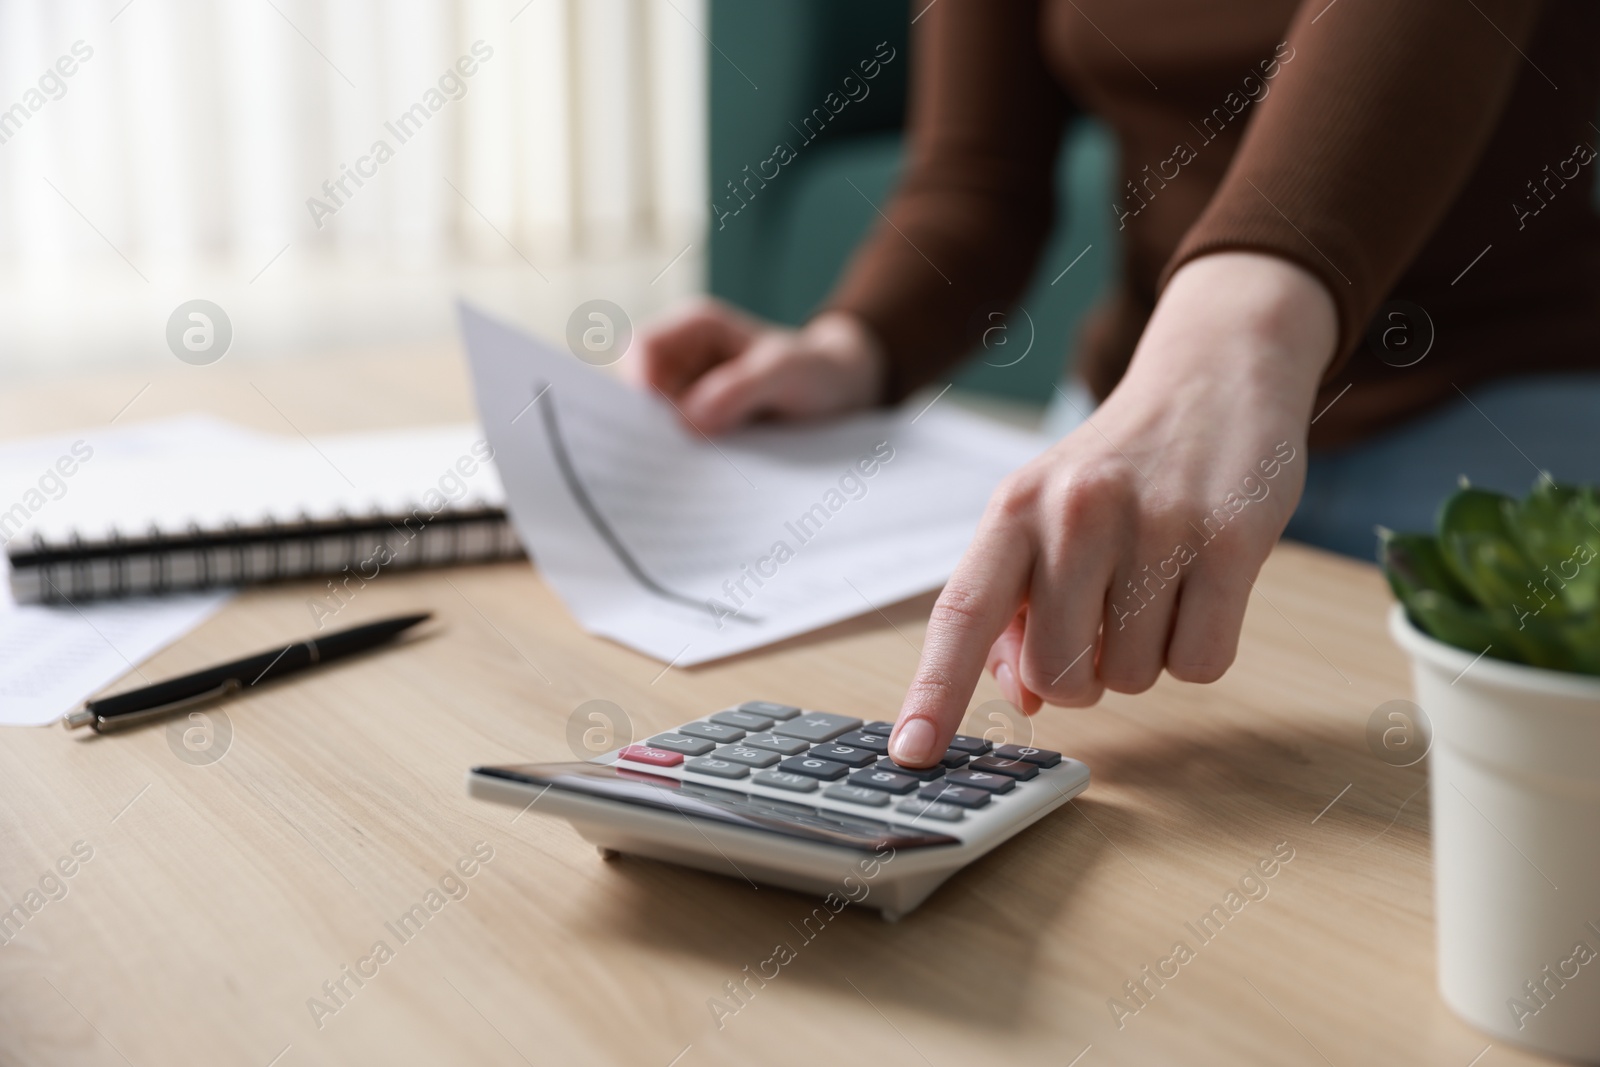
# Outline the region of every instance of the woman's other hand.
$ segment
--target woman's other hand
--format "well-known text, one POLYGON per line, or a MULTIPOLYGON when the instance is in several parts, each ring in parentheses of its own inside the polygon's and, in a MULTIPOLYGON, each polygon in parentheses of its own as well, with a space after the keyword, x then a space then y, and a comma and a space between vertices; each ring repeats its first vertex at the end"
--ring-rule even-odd
POLYGON ((800 420, 826 417, 873 405, 881 398, 886 365, 880 346, 859 319, 842 312, 825 312, 799 330, 774 326, 712 299, 703 299, 651 327, 640 337, 638 359, 623 364, 634 381, 667 397, 687 422, 706 435, 722 433, 764 417, 800 420))

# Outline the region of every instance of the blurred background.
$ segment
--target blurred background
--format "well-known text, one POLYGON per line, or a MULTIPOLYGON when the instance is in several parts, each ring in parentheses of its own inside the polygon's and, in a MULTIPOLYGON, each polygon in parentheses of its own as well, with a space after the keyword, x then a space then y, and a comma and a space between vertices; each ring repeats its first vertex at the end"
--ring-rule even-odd
POLYGON ((607 286, 643 288, 686 244, 696 244, 660 283, 676 296, 698 285, 703 268, 706 150, 705 4, 700 0, 131 0, 6 0, 0 4, 0 109, 20 101, 76 42, 93 53, 36 112, 0 128, 0 269, 0 354, 6 373, 112 361, 167 360, 163 322, 177 303, 200 296, 222 305, 234 323, 234 357, 448 336, 457 291, 539 318, 536 307, 565 300, 541 289, 584 288, 585 266, 603 267, 607 286), (476 59, 476 71, 403 143, 385 127, 419 102, 464 55, 476 59), (307 199, 334 203, 322 189, 383 139, 395 150, 331 215, 314 220, 307 199))
MULTIPOLYGON (((922 0, 430 0, 0 0, 0 374, 10 379, 171 361, 164 325, 177 304, 201 297, 223 306, 234 325, 230 361, 366 347, 447 345, 458 295, 555 338, 578 302, 613 299, 638 323, 694 292, 709 290, 778 321, 801 322, 817 304, 891 188, 899 166, 912 24, 922 0), (835 110, 841 79, 871 57, 885 58, 867 93, 835 110), (796 159, 759 187, 744 180, 782 141, 796 146, 796 159)), ((976 351, 959 382, 994 394, 1043 400, 1060 372, 1073 327, 1115 268, 1109 138, 1082 122, 1068 136, 1059 173, 1065 206, 1033 285, 986 350, 976 351)))

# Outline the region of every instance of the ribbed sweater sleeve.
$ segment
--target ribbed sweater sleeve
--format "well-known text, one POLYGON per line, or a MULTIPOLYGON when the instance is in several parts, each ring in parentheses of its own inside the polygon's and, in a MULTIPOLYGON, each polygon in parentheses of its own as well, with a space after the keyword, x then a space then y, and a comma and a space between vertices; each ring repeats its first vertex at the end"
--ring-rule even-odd
POLYGON ((1162 286, 1184 262, 1223 250, 1255 250, 1277 255, 1300 265, 1322 279, 1337 306, 1341 339, 1326 376, 1332 378, 1361 339, 1370 316, 1437 226, 1473 171, 1522 70, 1533 71, 1523 53, 1544 5, 1534 0, 1306 0, 1289 28, 1286 43, 1291 49, 1269 96, 1261 100, 1223 181, 1162 271, 1162 286))
POLYGON ((1053 163, 1069 108, 1064 95, 1045 67, 1039 40, 1039 0, 941 0, 925 8, 913 27, 913 85, 907 163, 898 185, 874 230, 858 250, 825 306, 855 314, 864 321, 884 347, 889 363, 884 399, 892 403, 942 372, 971 350, 978 335, 973 320, 991 301, 1007 308, 1025 286, 1054 221, 1053 163))

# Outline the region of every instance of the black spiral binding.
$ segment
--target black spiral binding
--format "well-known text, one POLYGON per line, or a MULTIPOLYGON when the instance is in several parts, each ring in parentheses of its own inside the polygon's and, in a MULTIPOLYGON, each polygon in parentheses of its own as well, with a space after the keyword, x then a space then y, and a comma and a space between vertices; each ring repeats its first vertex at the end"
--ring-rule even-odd
POLYGON ((227 585, 267 584, 335 575, 372 557, 380 545, 389 544, 393 560, 384 569, 497 561, 524 556, 503 509, 475 500, 431 513, 424 505, 397 515, 376 509, 363 517, 341 512, 322 520, 303 514, 293 523, 279 523, 272 515, 250 525, 231 521, 211 531, 191 522, 183 533, 167 533, 153 525, 145 534, 129 536, 114 528, 103 538, 85 540, 78 531, 55 543, 36 534, 26 545, 8 546, 12 591, 17 602, 57 603, 192 591, 227 585), (172 564, 178 553, 194 553, 196 564, 193 575, 180 577, 172 564), (263 569, 254 562, 261 554, 270 560, 263 569))

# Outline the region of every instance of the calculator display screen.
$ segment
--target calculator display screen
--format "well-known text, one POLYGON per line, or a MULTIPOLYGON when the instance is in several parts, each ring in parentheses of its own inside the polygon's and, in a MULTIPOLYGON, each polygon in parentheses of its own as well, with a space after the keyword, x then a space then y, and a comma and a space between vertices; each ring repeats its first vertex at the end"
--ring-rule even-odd
POLYGON ((872 852, 887 846, 902 849, 960 844, 958 837, 795 803, 607 765, 587 763, 556 763, 474 768, 474 774, 600 798, 815 842, 872 852))

